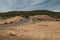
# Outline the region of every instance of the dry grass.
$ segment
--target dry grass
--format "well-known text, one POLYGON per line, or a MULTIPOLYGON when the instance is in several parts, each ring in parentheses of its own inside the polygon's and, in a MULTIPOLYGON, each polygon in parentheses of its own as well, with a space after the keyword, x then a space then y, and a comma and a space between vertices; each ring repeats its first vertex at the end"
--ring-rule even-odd
POLYGON ((24 25, 21 25, 13 27, 14 26, 8 27, 3 27, 5 28, 1 27, 0 30, 0 40, 60 40, 60 22, 56 21, 44 21, 42 22, 37 22, 33 24, 32 23, 28 24, 28 23, 24 25))

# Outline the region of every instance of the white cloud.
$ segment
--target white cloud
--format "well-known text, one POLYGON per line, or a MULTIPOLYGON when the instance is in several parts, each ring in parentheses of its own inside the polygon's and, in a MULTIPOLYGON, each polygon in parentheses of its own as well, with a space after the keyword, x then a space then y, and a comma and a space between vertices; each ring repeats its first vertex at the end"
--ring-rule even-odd
POLYGON ((5 11, 18 10, 16 11, 21 10, 39 10, 40 8, 40 10, 44 9, 53 10, 59 11, 60 9, 60 0, 0 0, 0 13, 1 11, 5 11))

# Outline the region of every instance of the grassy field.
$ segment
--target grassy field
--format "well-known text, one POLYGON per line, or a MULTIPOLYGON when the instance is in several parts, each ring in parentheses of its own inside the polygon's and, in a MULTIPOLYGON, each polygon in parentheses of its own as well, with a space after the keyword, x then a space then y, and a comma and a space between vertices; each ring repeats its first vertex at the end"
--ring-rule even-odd
POLYGON ((42 21, 42 22, 28 23, 24 25, 14 26, 2 27, 1 25, 0 30, 0 40, 60 40, 60 22, 58 21, 42 21))

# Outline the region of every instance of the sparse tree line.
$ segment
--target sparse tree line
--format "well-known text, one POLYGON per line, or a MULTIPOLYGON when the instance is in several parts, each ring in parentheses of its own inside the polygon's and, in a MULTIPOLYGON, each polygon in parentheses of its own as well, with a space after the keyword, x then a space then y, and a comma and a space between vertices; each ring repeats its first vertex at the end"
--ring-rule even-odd
POLYGON ((38 15, 47 15, 55 18, 59 18, 60 20, 60 12, 55 12, 44 10, 36 10, 34 11, 13 11, 2 13, 0 13, 0 18, 4 18, 4 19, 17 16, 21 16, 21 15, 26 18, 29 18, 29 16, 38 15))

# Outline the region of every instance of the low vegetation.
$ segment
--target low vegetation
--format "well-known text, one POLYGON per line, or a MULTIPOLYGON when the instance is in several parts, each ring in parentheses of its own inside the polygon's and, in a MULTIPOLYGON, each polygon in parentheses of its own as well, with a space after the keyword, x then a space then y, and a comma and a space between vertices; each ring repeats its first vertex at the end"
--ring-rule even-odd
POLYGON ((13 11, 2 13, 0 13, 0 18, 6 18, 4 19, 11 17, 17 16, 21 16, 21 15, 26 18, 29 18, 29 16, 38 15, 47 15, 55 18, 59 18, 60 20, 60 12, 54 12, 46 10, 37 10, 33 11, 13 11))

